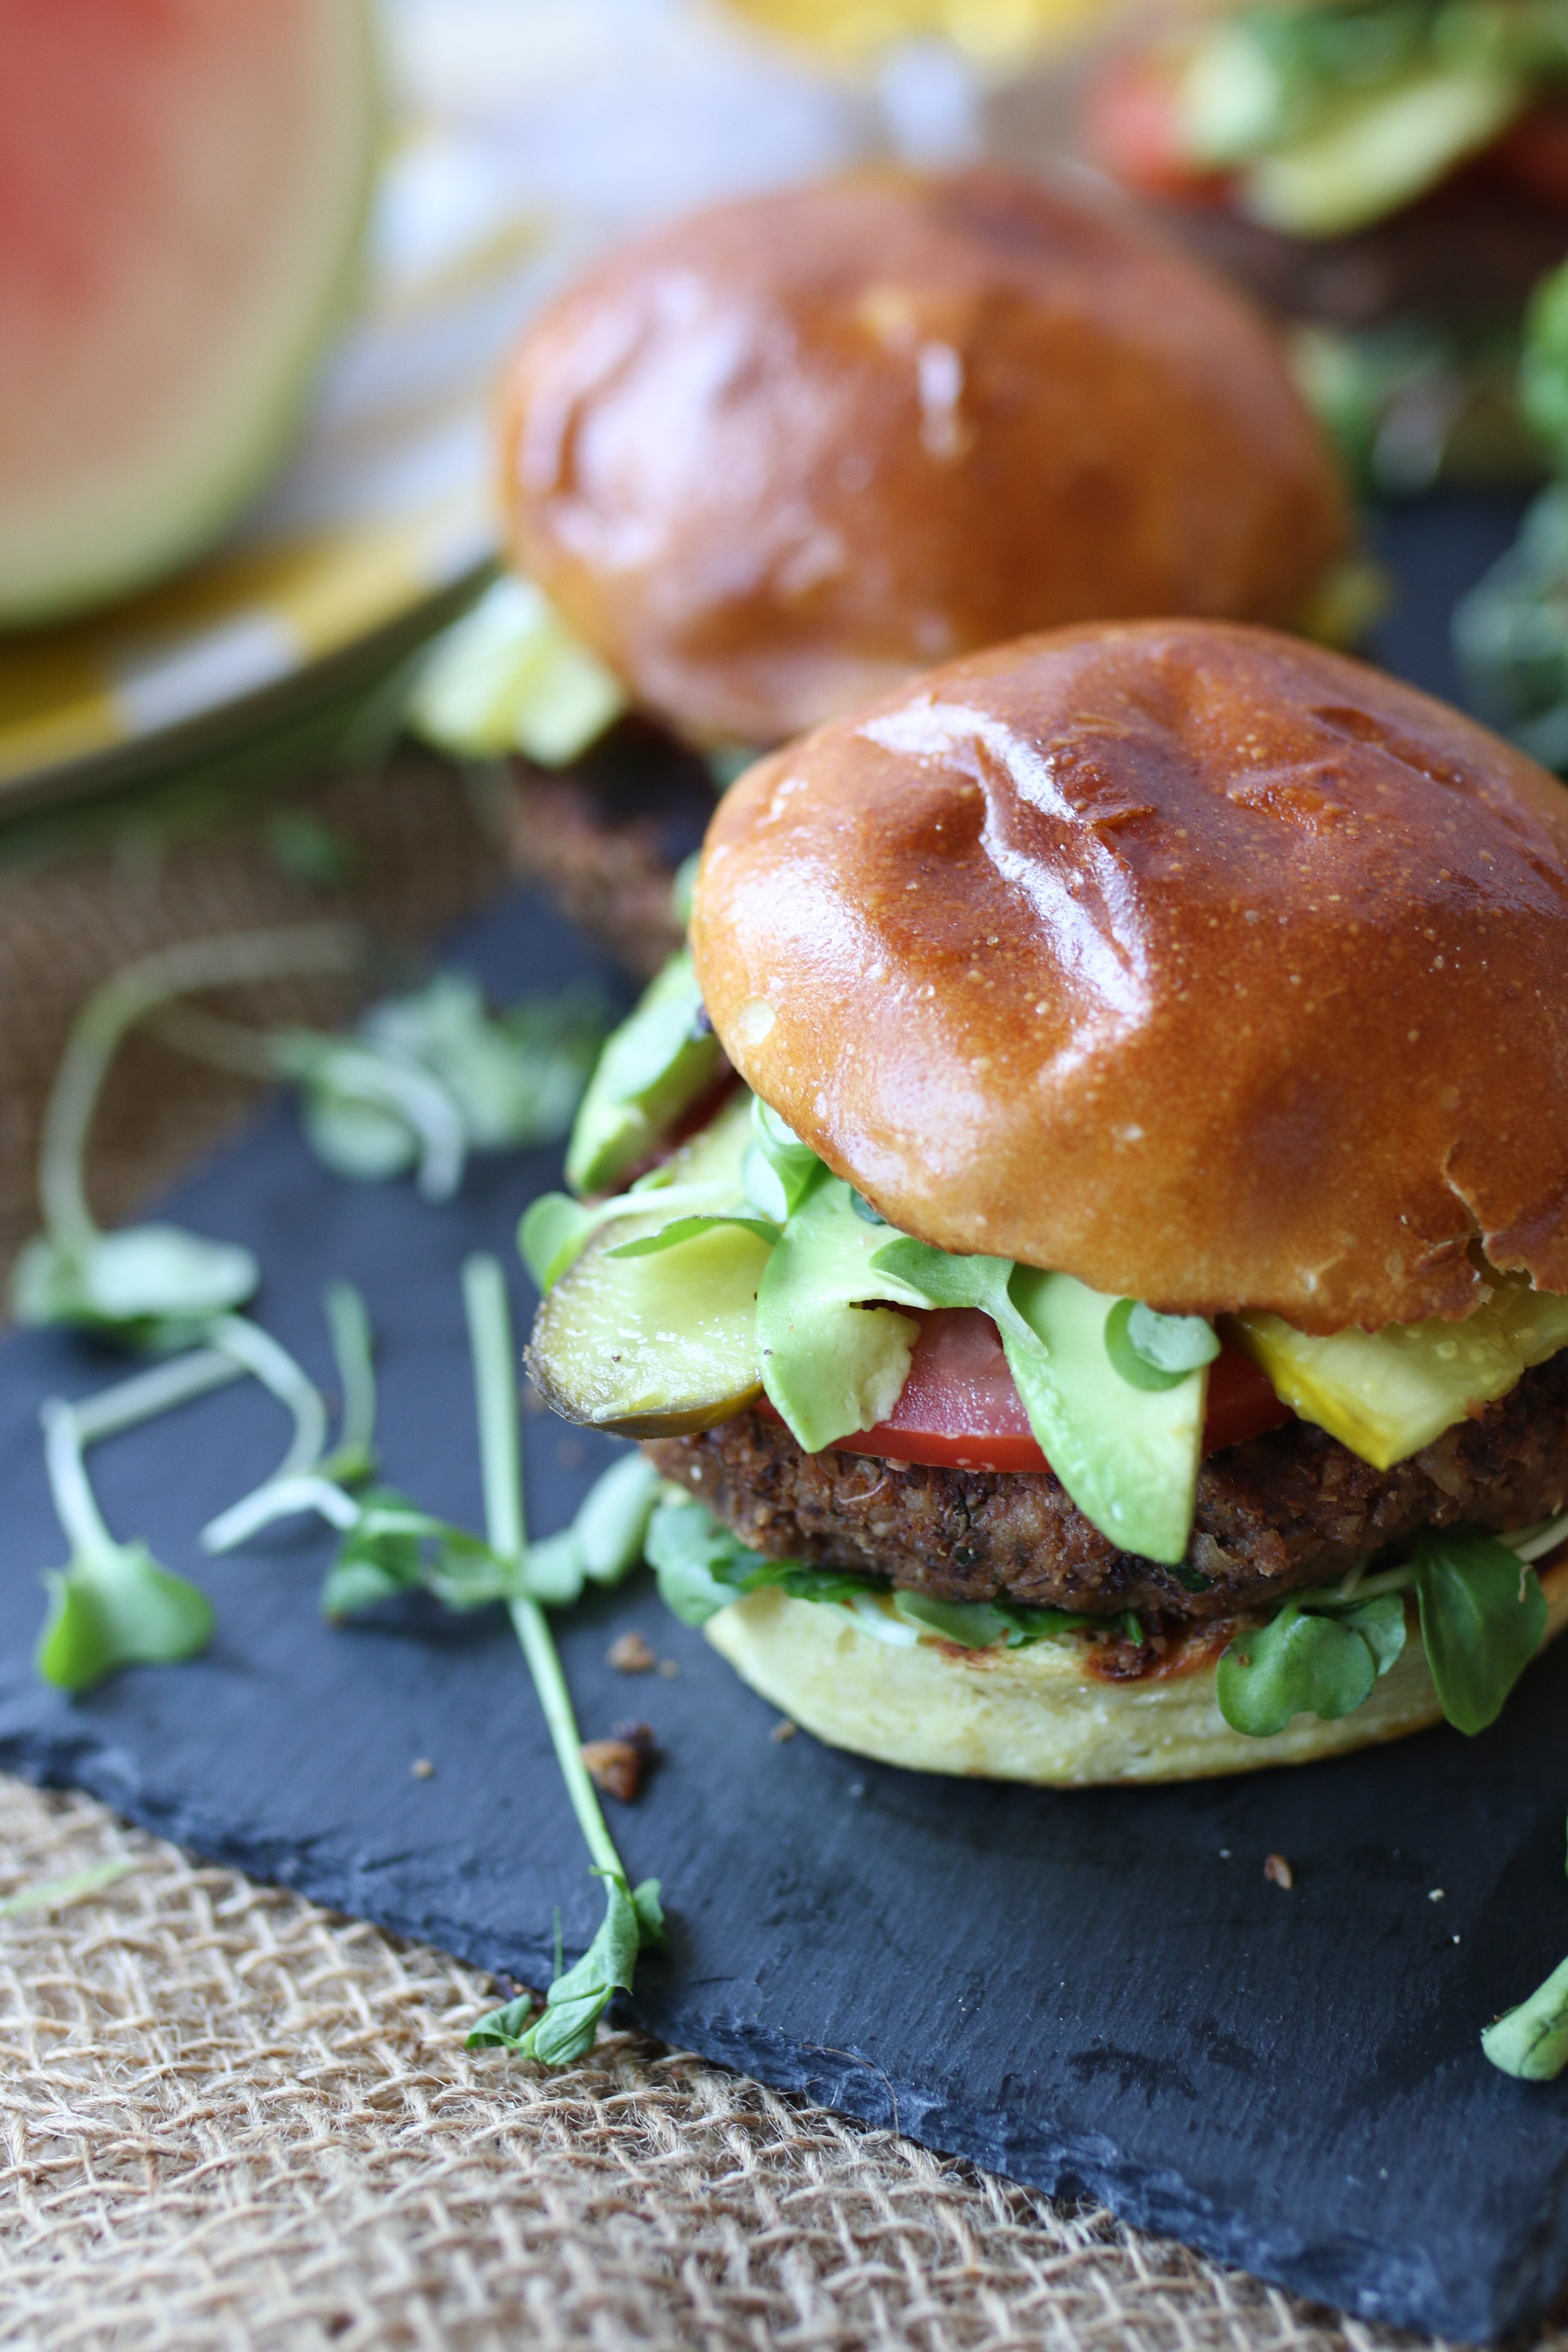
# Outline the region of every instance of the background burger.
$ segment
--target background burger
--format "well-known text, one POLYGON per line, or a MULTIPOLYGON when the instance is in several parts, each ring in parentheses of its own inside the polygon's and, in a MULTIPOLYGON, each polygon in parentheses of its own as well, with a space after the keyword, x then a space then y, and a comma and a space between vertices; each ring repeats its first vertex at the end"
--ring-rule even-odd
MULTIPOLYGON (((911 1767, 1064 1782, 1210 1773, 1326 1753, 1436 1720, 1480 1730, 1568 1606, 1568 805, 1556 781, 1450 709, 1345 658, 1258 628, 1162 620, 1040 635, 940 668, 756 765, 712 820, 695 894, 691 940, 701 996, 740 1084, 632 1188, 593 1203, 547 1197, 524 1221, 524 1249, 545 1291, 529 1360, 544 1397, 573 1418, 647 1439, 674 1488, 649 1540, 666 1593, 770 1699, 826 1739, 911 1767)), ((650 1133, 660 1045, 647 1026, 613 1043, 589 1109, 600 1130, 637 1079, 650 1133)))
MULTIPOLYGON (((1542 464, 1513 404, 1520 323, 1532 289, 1568 252, 1568 17, 1557 0, 1245 0, 1237 6, 1164 12, 1120 42, 1086 78, 1079 133, 1089 157, 1149 204, 1164 225, 1278 315, 1301 323, 1295 353, 1303 382, 1352 458, 1381 490, 1423 491, 1440 475, 1468 480, 1538 473, 1542 464)), ((1021 89, 999 100, 994 133, 1001 153, 1022 158, 1038 142, 1038 96, 1021 89)))
POLYGON ((937 179, 889 172, 735 204, 668 227, 609 257, 553 304, 523 339, 502 391, 500 452, 511 554, 519 571, 436 664, 419 702, 424 728, 451 748, 496 751, 521 742, 520 850, 624 956, 651 971, 673 944, 668 883, 672 866, 702 837, 717 775, 935 661, 1029 630, 1079 619, 1174 612, 1329 625, 1348 525, 1336 474, 1265 327, 1231 292, 1109 197, 1075 180, 1039 183, 980 170, 937 179))

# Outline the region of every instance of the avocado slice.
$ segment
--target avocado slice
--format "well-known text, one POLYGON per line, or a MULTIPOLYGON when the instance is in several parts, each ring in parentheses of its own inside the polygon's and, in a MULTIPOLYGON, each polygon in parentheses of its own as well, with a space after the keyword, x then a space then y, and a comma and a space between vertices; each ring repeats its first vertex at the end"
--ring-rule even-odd
POLYGON ((910 1318, 864 1301, 886 1299, 917 1307, 924 1303, 920 1293, 891 1275, 873 1271, 872 1261, 887 1239, 887 1227, 870 1223, 856 1209, 851 1187, 824 1171, 809 1186, 766 1264, 758 1292, 756 1331, 765 1391, 805 1452, 816 1452, 851 1433, 871 1428, 889 1414, 903 1387, 918 1328, 910 1318))
POLYGON ((607 1039, 578 1110, 565 1160, 566 1182, 580 1194, 612 1191, 712 1085, 723 1063, 722 1050, 704 1011, 689 953, 682 950, 654 980, 629 1017, 607 1039))
POLYGON ((1117 1370, 1106 1348, 1107 1324, 1120 1302, 1067 1276, 1018 1266, 1009 1286, 1012 1302, 1042 1345, 1033 1349, 1005 1328, 1004 1348, 1034 1430, 1054 1473, 1086 1517, 1117 1548, 1173 1567, 1184 1559, 1190 1536, 1208 1380, 1206 1364, 1156 1390, 1133 1385, 1117 1370))
MULTIPOLYGON (((771 1250, 768 1242, 743 1224, 714 1224, 656 1255, 628 1257, 611 1255, 628 1240, 658 1233, 669 1220, 653 1192, 646 1213, 618 1218, 599 1231, 545 1297, 536 1318, 527 1355, 528 1369, 546 1402, 568 1419, 633 1437, 678 1435, 712 1427, 738 1414, 762 1392, 756 1332, 758 1286, 771 1250)), ((751 1132, 749 1098, 743 1094, 670 1161, 674 1187, 732 1180, 736 1205, 743 1206, 740 1170, 751 1132)))

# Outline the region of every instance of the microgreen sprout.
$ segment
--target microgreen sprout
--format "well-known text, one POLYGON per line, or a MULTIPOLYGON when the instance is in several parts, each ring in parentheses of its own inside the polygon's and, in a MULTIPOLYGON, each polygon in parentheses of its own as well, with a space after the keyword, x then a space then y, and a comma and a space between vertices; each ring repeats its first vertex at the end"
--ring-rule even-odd
POLYGON ((189 1343, 211 1318, 242 1306, 257 1287, 260 1271, 249 1251, 155 1223, 104 1234, 92 1215, 86 1191, 85 1160, 91 1122, 112 1057, 130 1028, 190 991, 295 974, 349 969, 363 958, 360 935, 345 927, 323 925, 227 936, 157 951, 125 968, 93 992, 74 1024, 45 1111, 37 1183, 45 1231, 23 1250, 13 1281, 17 1319, 30 1324, 77 1323, 136 1346, 167 1349, 189 1343))
POLYGON ((373 1332, 363 1297, 354 1286, 342 1280, 330 1283, 322 1297, 340 1383, 341 1420, 337 1444, 318 1465, 321 1476, 352 1483, 372 1475, 375 1467, 374 1435, 377 1404, 373 1332))
POLYGON ((323 1165, 352 1181, 381 1181, 413 1171, 426 1199, 446 1200, 458 1189, 469 1150, 519 1149, 559 1139, 569 1128, 603 1032, 598 1001, 572 989, 552 999, 530 999, 492 1017, 478 982, 467 973, 444 971, 418 990, 374 1005, 351 1035, 291 1027, 264 1033, 184 1005, 161 1011, 153 1026, 161 1039, 220 1067, 259 1078, 285 1078, 300 1085, 305 1138, 323 1165))
POLYGON ((374 1439, 376 1400, 370 1324, 363 1299, 352 1286, 340 1282, 330 1286, 323 1299, 342 1388, 342 1411, 338 1442, 329 1453, 326 1403, 315 1384, 278 1340, 244 1318, 219 1318, 210 1328, 213 1344, 268 1389, 293 1415, 295 1433, 282 1460, 269 1477, 209 1523, 201 1535, 205 1549, 226 1552, 277 1519, 312 1510, 343 1529, 354 1527, 362 1506, 344 1488, 374 1474, 374 1439))
POLYGON ((1500 2070, 1521 2080, 1540 2081, 1554 2079, 1568 2064, 1568 1962, 1565 1958, 1524 2002, 1507 2011, 1480 2032, 1483 2053, 1500 2070))
POLYGON ((772 1223, 782 1227, 826 1171, 818 1156, 791 1130, 782 1118, 756 1096, 752 1102, 752 1135, 742 1160, 742 1179, 747 1198, 772 1223))
MULTIPOLYGON (((1552 2080, 1568 2066, 1568 1960, 1563 1960, 1524 2002, 1500 2015, 1480 2033, 1483 2053, 1500 2070, 1520 2080, 1537 2081, 1552 2080)), ((1516 1541, 1529 1540, 1540 1531, 1531 1529, 1516 1541)))
POLYGON ((72 1549, 67 1568, 46 1574, 50 1607, 35 1658, 41 1678, 70 1692, 88 1689, 123 1664, 174 1662, 196 1654, 209 1641, 214 1618, 209 1600, 194 1584, 161 1567, 142 1542, 121 1543, 109 1532, 93 1493, 83 1457, 86 1444, 131 1427, 241 1377, 242 1367, 233 1357, 210 1348, 171 1360, 75 1406, 55 1398, 42 1407, 47 1467, 55 1507, 72 1549))
POLYGON ((1276 1734, 1299 1712, 1333 1720, 1361 1706, 1405 1646, 1405 1593, 1416 1601, 1426 1657, 1444 1715, 1458 1729, 1473 1736, 1495 1720, 1518 1677, 1540 1648, 1546 1627, 1546 1601, 1531 1560, 1551 1547, 1551 1524, 1504 1539, 1475 1530, 1426 1528, 1415 1538, 1409 1559, 1373 1573, 1351 1572, 1341 1585, 1298 1591, 1267 1623, 1239 1632, 1217 1664, 1216 1696, 1220 1712, 1232 1727, 1253 1738, 1276 1734))
MULTIPOLYGON (((510 1613, 529 1665, 568 1793, 595 1870, 605 1882, 606 1908, 604 1921, 582 1959, 551 1984, 543 2012, 530 2024, 526 1999, 514 2001, 481 2019, 468 2038, 472 2046, 501 2045, 551 2065, 570 2063, 590 2048, 599 2018, 618 1991, 630 1991, 639 1950, 664 1938, 658 1881, 630 1886, 581 1754, 580 1737, 550 1624, 539 1601, 520 1593, 509 1602, 510 1613)), ((514 1349, 504 1276, 497 1259, 479 1254, 465 1262, 463 1279, 474 1371, 488 1540, 497 1558, 522 1566, 526 1549, 514 1349)))
MULTIPOLYGON (((562 1192, 538 1195, 525 1213, 519 1228, 519 1249, 540 1291, 549 1291, 602 1226, 631 1216, 675 1213, 679 1218, 697 1217, 721 1222, 755 1223, 742 1212, 732 1217, 734 1186, 729 1181, 711 1180, 676 1183, 668 1167, 654 1170, 627 1192, 587 1205, 562 1192)), ((655 1239, 663 1242, 665 1229, 655 1239)))

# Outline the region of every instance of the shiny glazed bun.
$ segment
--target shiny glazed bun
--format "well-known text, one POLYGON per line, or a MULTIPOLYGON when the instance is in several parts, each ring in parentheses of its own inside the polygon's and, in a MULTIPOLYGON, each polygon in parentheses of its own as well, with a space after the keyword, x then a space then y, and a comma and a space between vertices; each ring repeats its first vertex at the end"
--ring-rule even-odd
POLYGON ((938 180, 890 173, 736 204, 680 223, 615 255, 554 304, 524 339, 505 393, 501 449, 516 559, 626 681, 637 701, 692 737, 773 743, 933 662, 1029 630, 1088 618, 1177 612, 1293 622, 1348 537, 1343 503, 1330 461, 1267 331, 1240 300, 1109 199, 1067 181, 1049 186, 986 170, 938 180))
MULTIPOLYGON (((1215 1662, 1234 1627, 1209 1644, 1198 1642, 1172 1654, 1176 1671, 1130 1682, 1106 1682, 1086 1673, 1076 1643, 1046 1642, 1023 1650, 965 1650, 942 1641, 895 1648, 858 1633, 841 1612, 788 1597, 775 1588, 748 1597, 707 1621, 706 1637, 752 1688, 800 1725, 830 1744, 905 1768, 1058 1786, 1184 1780, 1309 1761, 1407 1735, 1443 1719, 1414 1607, 1408 1605, 1406 1646, 1362 1706, 1336 1719, 1300 1714, 1278 1734, 1258 1738, 1237 1733, 1219 1714, 1215 1662)), ((1568 1559, 1561 1550, 1538 1563, 1549 1611, 1545 1643, 1568 1625, 1568 1559)))
POLYGON ((1551 1291, 1568 1292, 1568 797, 1554 778, 1458 712, 1352 660, 1258 628, 1165 620, 1038 635, 947 666, 758 763, 724 797, 710 826, 694 901, 693 942, 705 1003, 743 1079, 895 1224, 949 1251, 1011 1256, 1174 1313, 1271 1307, 1308 1332, 1467 1312, 1478 1302, 1469 1243, 1551 1291))

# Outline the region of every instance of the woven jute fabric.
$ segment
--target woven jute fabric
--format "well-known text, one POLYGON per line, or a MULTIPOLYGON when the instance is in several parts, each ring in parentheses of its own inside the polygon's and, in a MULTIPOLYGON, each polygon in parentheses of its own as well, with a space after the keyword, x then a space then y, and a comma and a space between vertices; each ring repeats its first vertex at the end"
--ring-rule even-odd
POLYGON ((494 1990, 455 1962, 182 1856, 88 1801, 0 1783, 0 1895, 121 1862, 127 1873, 88 1898, 0 1917, 0 2022, 5 2197, 0 2214, 0 2340, 82 2352, 416 2346, 479 2352, 505 2347, 889 2347, 909 2352, 1094 2346, 1109 2352, 1322 2352, 1376 2337, 1172 2247, 1121 2231, 1103 2212, 1067 2214, 1037 2195, 627 2034, 603 2032, 588 2061, 555 2074, 462 2044, 464 2032, 494 1990))
MULTIPOLYGON (((1031 2192, 626 2033, 603 2033, 588 2062, 556 2075, 462 2042, 496 1989, 453 1961, 180 1854, 87 1801, 0 1781, 0 2101, 5 2142, 0 2210, 0 2342, 74 2352, 418 2346, 476 2352, 501 2347, 910 2347, 911 2352, 1092 2346, 1107 2352, 1362 2352, 1390 2340, 1090 2212, 1068 2211, 1031 2192), (126 1867, 88 1895, 68 1882, 108 1864, 126 1867)), ((375 778, 339 778, 297 805, 343 845, 345 879, 323 892, 289 875, 274 809, 195 831, 132 810, 79 848, 0 873, 0 1249, 7 1255, 33 1223, 32 1173, 41 1106, 74 1010, 100 978, 149 947, 342 911, 413 949, 503 879, 511 816, 482 810, 433 764, 408 761, 375 778)), ((91 1189, 105 1215, 122 1214, 242 1117, 255 1096, 150 1041, 132 1043, 94 1132, 91 1189)), ((325 1020, 348 1010, 352 993, 317 982, 244 1000, 250 1012, 325 1020)))

